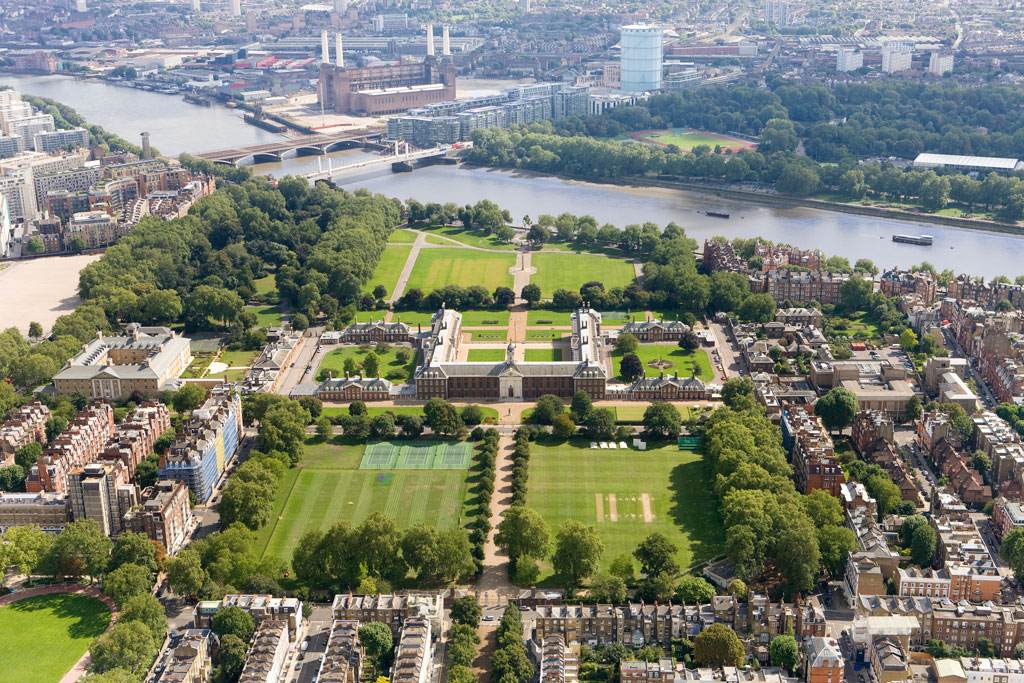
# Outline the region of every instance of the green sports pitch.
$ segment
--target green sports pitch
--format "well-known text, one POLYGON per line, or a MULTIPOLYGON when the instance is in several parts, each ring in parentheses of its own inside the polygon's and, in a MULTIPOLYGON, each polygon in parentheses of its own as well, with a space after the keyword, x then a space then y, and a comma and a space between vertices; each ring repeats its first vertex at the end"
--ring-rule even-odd
POLYGON ((471 444, 464 442, 449 443, 445 442, 405 442, 385 441, 367 445, 366 450, 360 464, 360 470, 425 469, 469 469, 472 451, 471 444))
POLYGON ((724 151, 729 150, 733 153, 746 149, 756 149, 756 144, 729 136, 683 128, 641 131, 628 135, 632 139, 660 146, 674 145, 684 152, 688 152, 700 145, 706 145, 713 150, 717 145, 724 151))
POLYGON ((266 556, 277 556, 288 563, 302 535, 311 530, 325 531, 336 522, 346 521, 356 526, 374 512, 379 512, 395 520, 400 529, 422 522, 438 529, 450 529, 460 525, 467 498, 474 499, 476 494, 468 494, 467 479, 473 475, 469 467, 472 444, 444 443, 419 441, 390 443, 392 454, 386 459, 397 466, 393 469, 382 469, 385 449, 376 444, 370 450, 362 444, 346 444, 340 437, 325 443, 312 438, 307 441, 303 460, 282 477, 275 497, 271 522, 256 533, 256 546, 266 556), (369 457, 377 464, 362 465, 369 457), (460 468, 454 467, 458 455, 460 468))

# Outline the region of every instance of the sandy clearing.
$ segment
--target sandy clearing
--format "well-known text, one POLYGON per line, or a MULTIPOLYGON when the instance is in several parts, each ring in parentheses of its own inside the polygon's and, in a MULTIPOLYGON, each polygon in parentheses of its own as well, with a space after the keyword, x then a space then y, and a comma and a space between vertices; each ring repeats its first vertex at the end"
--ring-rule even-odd
POLYGON ((100 258, 100 254, 39 258, 16 262, 0 271, 0 289, 3 293, 4 302, 0 309, 0 330, 15 326, 26 335, 31 321, 39 322, 47 335, 57 318, 74 310, 80 303, 77 291, 80 271, 88 264, 100 258))
POLYGON ((616 494, 609 494, 609 518, 611 522, 618 522, 617 503, 616 494))
POLYGON ((641 494, 641 500, 643 519, 644 523, 649 523, 653 522, 654 518, 651 507, 651 501, 650 496, 646 493, 641 494))
POLYGON ((604 522, 604 515, 603 496, 599 493, 595 493, 596 511, 597 522, 599 523, 604 522))

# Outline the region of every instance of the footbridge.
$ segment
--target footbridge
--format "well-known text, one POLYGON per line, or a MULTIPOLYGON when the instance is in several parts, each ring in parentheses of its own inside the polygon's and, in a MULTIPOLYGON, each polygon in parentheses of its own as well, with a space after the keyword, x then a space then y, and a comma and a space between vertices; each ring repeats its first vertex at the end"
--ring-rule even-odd
POLYGON ((237 147, 194 154, 196 158, 227 165, 243 165, 279 162, 287 158, 307 156, 322 156, 337 151, 378 145, 385 131, 382 127, 337 133, 310 135, 266 144, 243 147, 237 147))
POLYGON ((446 163, 454 163, 451 159, 459 153, 471 147, 473 143, 461 143, 457 145, 441 146, 425 149, 419 149, 401 141, 391 144, 377 157, 335 166, 331 165, 331 159, 326 159, 327 167, 303 176, 312 184, 319 180, 332 180, 350 174, 386 168, 389 165, 394 172, 411 171, 417 165, 425 165, 450 160, 446 163))

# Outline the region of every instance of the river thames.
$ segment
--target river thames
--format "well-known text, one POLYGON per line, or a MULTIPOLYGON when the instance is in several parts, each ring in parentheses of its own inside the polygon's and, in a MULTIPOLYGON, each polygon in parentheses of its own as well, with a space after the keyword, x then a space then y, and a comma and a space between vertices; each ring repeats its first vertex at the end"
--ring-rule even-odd
MULTIPOLYGON (((515 172, 450 166, 435 166, 397 175, 384 170, 377 174, 338 181, 346 188, 362 187, 402 199, 465 204, 488 198, 510 211, 517 225, 525 215, 570 213, 593 215, 600 224, 624 225, 649 221, 663 226, 673 220, 699 241, 712 236, 763 238, 845 256, 852 260, 869 257, 879 268, 908 267, 926 260, 939 268, 989 277, 1004 274, 1012 278, 1024 272, 1024 237, 1020 237, 793 206, 762 205, 754 201, 721 198, 692 191, 603 185, 515 172), (893 243, 890 236, 897 233, 933 235, 935 245, 927 247, 893 243), (713 218, 704 214, 708 210, 730 213, 730 219, 713 218)), ((0 82, 27 93, 49 97, 73 107, 86 118, 131 141, 138 141, 140 131, 150 131, 153 146, 166 155, 272 142, 282 137, 244 123, 239 112, 215 106, 206 108, 184 102, 181 97, 148 92, 95 81, 78 81, 71 78, 3 75, 0 82)), ((314 171, 327 162, 322 157, 303 157, 254 167, 255 172, 277 176, 314 171)), ((368 152, 354 150, 330 155, 334 165, 365 158, 368 152)))

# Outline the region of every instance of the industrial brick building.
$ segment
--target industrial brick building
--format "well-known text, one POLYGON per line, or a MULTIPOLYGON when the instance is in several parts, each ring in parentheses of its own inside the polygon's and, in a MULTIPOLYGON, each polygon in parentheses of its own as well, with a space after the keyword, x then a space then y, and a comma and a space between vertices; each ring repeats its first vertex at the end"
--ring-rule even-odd
POLYGON ((429 56, 422 62, 418 63, 352 68, 324 63, 320 65, 319 88, 324 110, 347 114, 374 115, 397 113, 432 103, 456 99, 455 85, 456 79, 454 63, 429 56))

